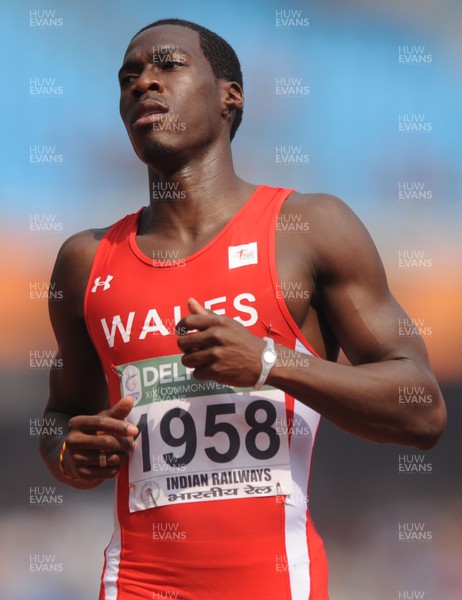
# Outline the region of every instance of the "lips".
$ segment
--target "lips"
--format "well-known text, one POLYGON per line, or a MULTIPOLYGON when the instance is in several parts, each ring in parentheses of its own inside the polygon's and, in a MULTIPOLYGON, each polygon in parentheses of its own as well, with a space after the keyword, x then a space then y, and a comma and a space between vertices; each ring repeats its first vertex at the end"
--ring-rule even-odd
POLYGON ((160 118, 155 115, 166 113, 170 110, 168 106, 160 102, 151 100, 142 102, 134 109, 131 121, 133 126, 140 126, 153 123, 160 118))

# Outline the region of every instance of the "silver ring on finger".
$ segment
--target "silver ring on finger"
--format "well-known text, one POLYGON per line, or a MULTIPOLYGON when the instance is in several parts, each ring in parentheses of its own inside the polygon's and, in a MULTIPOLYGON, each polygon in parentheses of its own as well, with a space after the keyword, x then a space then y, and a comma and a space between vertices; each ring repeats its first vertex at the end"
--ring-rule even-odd
POLYGON ((100 451, 99 458, 99 465, 102 469, 103 468, 107 467, 107 456, 105 452, 104 451, 100 451))

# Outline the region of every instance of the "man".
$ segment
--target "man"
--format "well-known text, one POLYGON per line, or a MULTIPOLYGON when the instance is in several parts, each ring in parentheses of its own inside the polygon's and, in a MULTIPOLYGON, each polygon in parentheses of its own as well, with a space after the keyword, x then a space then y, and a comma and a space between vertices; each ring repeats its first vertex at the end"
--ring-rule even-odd
POLYGON ((226 42, 208 30, 186 21, 162 20, 143 29, 130 41, 119 76, 121 90, 120 111, 137 156, 149 167, 150 205, 107 229, 81 232, 64 243, 53 272, 54 285, 63 291, 63 302, 49 305, 64 368, 51 372, 51 395, 45 414, 69 429, 64 439, 42 441, 42 455, 56 479, 85 490, 117 475, 115 532, 106 552, 100 600, 128 600, 175 597, 184 600, 327 599, 327 566, 322 543, 312 525, 307 506, 310 461, 320 414, 346 430, 369 440, 431 448, 445 427, 445 407, 420 338, 398 336, 398 321, 406 315, 390 294, 376 249, 361 223, 341 201, 326 195, 306 194, 244 182, 234 173, 230 144, 241 118, 243 106, 242 76, 236 55, 226 42), (427 411, 398 406, 398 388, 402 386, 423 386, 433 402, 427 411), (335 363, 340 346, 353 366, 335 363), (295 231, 278 225, 293 222, 310 224, 295 231), (301 289, 302 299, 287 292, 301 289))

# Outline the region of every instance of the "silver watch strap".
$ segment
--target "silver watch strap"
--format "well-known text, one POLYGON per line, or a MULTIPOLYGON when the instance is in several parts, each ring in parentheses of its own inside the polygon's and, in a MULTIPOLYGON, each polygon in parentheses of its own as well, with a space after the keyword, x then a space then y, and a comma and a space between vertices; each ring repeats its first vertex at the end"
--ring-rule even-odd
POLYGON ((276 354, 274 340, 269 337, 262 338, 266 341, 266 345, 262 352, 262 370, 258 379, 255 385, 254 384, 254 389, 257 390, 261 389, 265 383, 271 369, 275 363, 270 364, 265 362, 263 358, 264 353, 268 350, 272 350, 274 354, 276 354))

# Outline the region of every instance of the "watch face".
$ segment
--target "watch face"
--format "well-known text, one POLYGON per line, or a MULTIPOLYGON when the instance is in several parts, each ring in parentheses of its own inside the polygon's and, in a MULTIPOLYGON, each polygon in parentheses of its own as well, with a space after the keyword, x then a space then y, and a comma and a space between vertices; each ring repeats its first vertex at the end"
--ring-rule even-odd
POLYGON ((272 363, 276 361, 277 357, 273 351, 271 350, 265 350, 263 354, 263 360, 267 363, 272 363))

